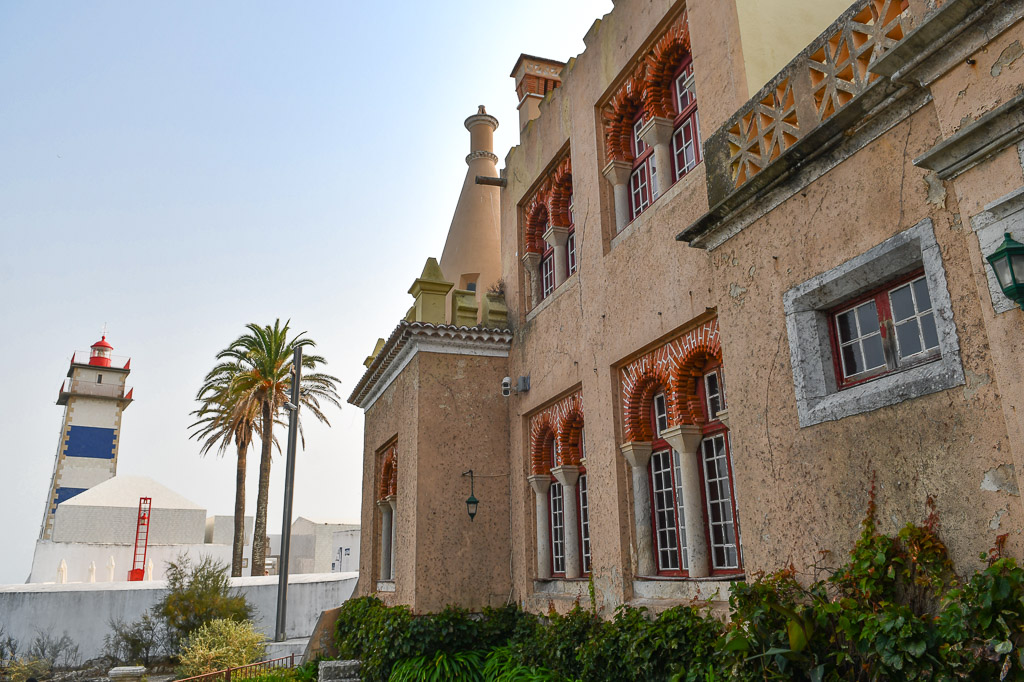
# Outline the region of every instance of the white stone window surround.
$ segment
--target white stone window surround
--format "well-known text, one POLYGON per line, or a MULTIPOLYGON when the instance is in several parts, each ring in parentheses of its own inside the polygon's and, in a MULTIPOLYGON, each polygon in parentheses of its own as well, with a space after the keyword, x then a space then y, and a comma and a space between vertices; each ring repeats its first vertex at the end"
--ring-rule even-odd
MULTIPOLYGON (((971 226, 977 235, 981 252, 983 258, 994 252, 1002 242, 1004 233, 1010 233, 1015 240, 1024 242, 1024 186, 984 206, 984 210, 970 219, 971 226)), ((998 315, 1017 308, 1016 304, 1003 293, 989 264, 985 261, 984 268, 993 307, 998 315)), ((1024 167, 1024 142, 1020 147, 1021 162, 1024 167)))
POLYGON ((941 256, 930 218, 919 223, 846 262, 792 288, 784 294, 784 305, 800 427, 804 427, 869 411, 964 384, 964 376, 959 347, 941 256), (837 387, 829 329, 832 322, 828 312, 845 301, 918 268, 923 268, 934 310, 939 340, 940 356, 936 361, 883 375, 877 379, 841 390, 837 387))

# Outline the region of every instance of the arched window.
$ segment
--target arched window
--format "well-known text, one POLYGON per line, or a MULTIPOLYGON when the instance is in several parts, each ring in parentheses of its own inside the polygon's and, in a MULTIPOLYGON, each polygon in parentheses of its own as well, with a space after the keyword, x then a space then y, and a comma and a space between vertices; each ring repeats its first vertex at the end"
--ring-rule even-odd
POLYGON ((682 507, 682 480, 680 455, 662 437, 662 432, 668 428, 668 418, 667 401, 664 392, 657 392, 651 401, 652 453, 649 466, 652 501, 651 507, 656 547, 657 567, 659 574, 674 575, 684 575, 688 568, 687 543, 684 514, 682 507))
MULTIPOLYGON (((549 494, 551 554, 552 562, 552 576, 557 577, 564 577, 566 572, 565 521, 565 515, 564 511, 565 498, 562 485, 553 474, 549 494)), ((557 439, 552 436, 550 447, 550 465, 553 469, 559 465, 557 450, 557 439)))
POLYGON ((581 427, 579 437, 579 446, 581 463, 578 484, 579 524, 580 522, 581 570, 583 575, 589 575, 591 571, 591 553, 589 511, 588 480, 585 466, 581 464, 586 459, 585 442, 585 431, 581 427))
POLYGON ((541 299, 547 298, 555 289, 555 267, 554 248, 546 242, 542 253, 540 268, 542 282, 541 291, 541 299))
POLYGON ((568 231, 568 236, 566 244, 567 256, 567 275, 570 276, 577 270, 576 240, 573 207, 573 196, 571 193, 568 198, 568 216, 569 220, 568 231))
POLYGON ((727 426, 719 419, 719 414, 726 409, 724 383, 720 363, 713 360, 705 366, 699 390, 705 421, 702 427, 701 457, 707 518, 707 531, 710 550, 712 572, 738 572, 741 568, 737 518, 730 452, 730 441, 727 426))
POLYGON ((629 185, 631 214, 629 218, 634 219, 642 213, 658 195, 656 169, 654 162, 654 148, 646 144, 640 136, 640 131, 644 124, 643 112, 641 108, 637 113, 632 126, 632 133, 630 145, 633 159, 629 185))
POLYGON ((676 111, 672 141, 673 167, 673 183, 695 167, 701 160, 701 149, 696 95, 691 55, 687 55, 676 72, 672 87, 673 101, 676 111))

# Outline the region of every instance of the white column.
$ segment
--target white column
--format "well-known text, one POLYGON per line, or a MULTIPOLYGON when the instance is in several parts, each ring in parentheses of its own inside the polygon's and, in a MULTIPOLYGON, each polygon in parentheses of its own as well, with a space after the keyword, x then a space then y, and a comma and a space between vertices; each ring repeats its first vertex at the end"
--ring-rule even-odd
POLYGON ((381 500, 377 502, 381 515, 380 556, 380 567, 379 580, 391 580, 391 554, 392 532, 392 512, 390 504, 387 500, 381 500))
POLYGON ((630 163, 623 161, 611 161, 602 172, 605 177, 613 186, 616 232, 621 231, 630 220, 630 207, 628 187, 628 183, 632 167, 630 163))
POLYGON ((391 529, 390 552, 391 554, 389 563, 390 565, 390 579, 394 581, 397 573, 396 559, 397 555, 397 500, 396 495, 390 495, 387 500, 391 510, 391 529))
POLYGON ((687 544, 688 570, 690 577, 707 577, 710 573, 710 559, 707 544, 705 540, 705 520, 702 505, 701 477, 700 473, 701 461, 700 451, 702 436, 700 427, 693 425, 678 425, 661 432, 661 436, 676 450, 680 458, 681 485, 683 493, 682 507, 686 530, 687 544))
POLYGON ((565 574, 567 579, 579 578, 581 574, 580 543, 579 535, 580 531, 577 506, 577 487, 579 476, 579 467, 574 465, 563 465, 552 469, 552 473, 563 486, 563 504, 565 543, 566 567, 565 574))
POLYGON ((550 532, 549 517, 549 491, 551 483, 550 475, 530 475, 528 480, 535 493, 536 509, 537 570, 537 580, 547 580, 551 578, 551 549, 549 536, 550 532))
POLYGON ((558 287, 567 279, 568 263, 566 246, 568 238, 568 228, 551 225, 543 236, 544 240, 553 248, 555 286, 558 287))
POLYGON ((652 521, 648 467, 652 451, 652 444, 648 442, 628 442, 621 445, 620 449, 626 459, 630 463, 632 472, 633 494, 637 544, 637 574, 642 575, 654 575, 656 571, 652 532, 652 521))
POLYGON ((537 306, 541 299, 541 281, 540 268, 541 254, 533 252, 528 252, 523 256, 522 261, 530 279, 531 308, 537 306))
POLYGON ((657 170, 659 194, 663 194, 672 184, 673 179, 673 168, 671 154, 671 141, 673 133, 673 123, 672 119, 655 117, 647 121, 639 132, 641 139, 648 145, 654 148, 654 163, 657 170))

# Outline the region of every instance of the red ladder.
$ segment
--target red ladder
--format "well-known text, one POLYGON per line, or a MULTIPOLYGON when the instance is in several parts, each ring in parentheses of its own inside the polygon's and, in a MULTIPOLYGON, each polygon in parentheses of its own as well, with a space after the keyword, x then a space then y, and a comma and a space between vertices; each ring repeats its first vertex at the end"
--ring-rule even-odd
POLYGON ((145 573, 145 566, 148 543, 148 535, 150 520, 151 497, 140 497, 134 553, 133 567, 129 572, 128 581, 143 581, 145 573))

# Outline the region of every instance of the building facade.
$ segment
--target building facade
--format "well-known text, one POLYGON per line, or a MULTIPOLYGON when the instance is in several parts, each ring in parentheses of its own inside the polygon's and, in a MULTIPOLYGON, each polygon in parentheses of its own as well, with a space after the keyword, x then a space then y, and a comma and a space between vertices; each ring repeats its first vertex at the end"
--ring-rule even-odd
MULTIPOLYGON (((760 571, 838 565, 855 541, 873 489, 880 531, 892 532, 936 509, 955 567, 966 572, 1004 534, 1008 553, 1022 557, 1020 363, 1013 351, 1024 317, 1002 293, 986 260, 1007 232, 1024 241, 1024 3, 1011 0, 860 0, 853 4, 731 1, 621 1, 585 35, 586 51, 565 63, 522 55, 513 71, 520 103, 521 143, 509 151, 499 177, 475 179, 500 192, 500 253, 507 324, 455 316, 455 304, 428 322, 417 315, 423 295, 389 340, 379 344, 351 401, 366 410, 360 591, 429 610, 451 602, 471 607, 515 601, 533 610, 564 609, 593 595, 602 610, 627 602, 660 608, 697 598, 724 599, 730 582, 760 571), (478 512, 472 521, 461 507, 467 468, 477 473, 478 512), (469 556, 475 580, 456 575, 469 556), (515 390, 497 392, 502 375, 515 390)), ((463 274, 441 271, 423 278, 451 285, 463 274)))

